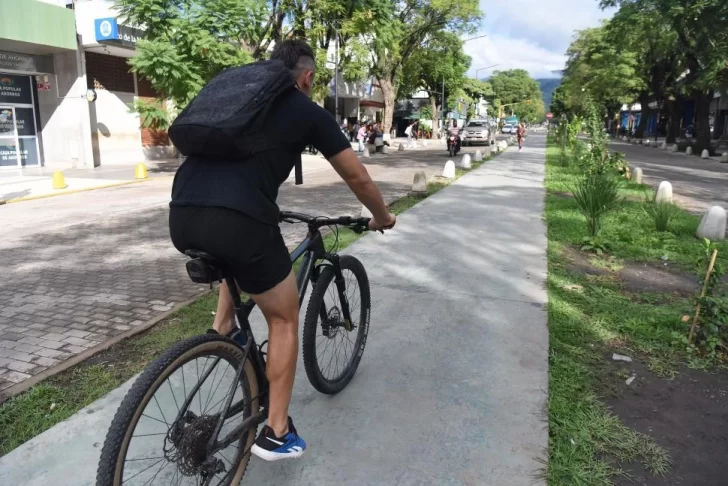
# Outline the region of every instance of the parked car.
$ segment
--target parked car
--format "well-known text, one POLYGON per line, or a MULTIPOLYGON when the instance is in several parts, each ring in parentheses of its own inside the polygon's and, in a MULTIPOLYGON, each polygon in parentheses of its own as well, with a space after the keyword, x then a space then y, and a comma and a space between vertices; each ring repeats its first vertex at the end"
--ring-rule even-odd
POLYGON ((486 144, 489 143, 490 133, 489 122, 484 119, 474 119, 469 122, 462 132, 462 141, 464 145, 486 144))
POLYGON ((501 131, 502 134, 511 134, 514 128, 514 126, 510 124, 504 124, 501 131))

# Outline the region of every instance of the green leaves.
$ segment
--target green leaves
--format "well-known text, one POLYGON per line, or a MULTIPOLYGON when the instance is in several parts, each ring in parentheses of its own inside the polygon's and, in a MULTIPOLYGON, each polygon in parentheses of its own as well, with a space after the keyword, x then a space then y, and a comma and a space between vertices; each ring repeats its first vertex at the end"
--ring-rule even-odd
POLYGON ((505 106, 504 113, 509 115, 512 111, 521 120, 528 122, 535 122, 543 120, 545 113, 543 102, 543 95, 540 88, 540 84, 535 80, 523 68, 504 71, 497 71, 489 80, 498 106, 505 106))

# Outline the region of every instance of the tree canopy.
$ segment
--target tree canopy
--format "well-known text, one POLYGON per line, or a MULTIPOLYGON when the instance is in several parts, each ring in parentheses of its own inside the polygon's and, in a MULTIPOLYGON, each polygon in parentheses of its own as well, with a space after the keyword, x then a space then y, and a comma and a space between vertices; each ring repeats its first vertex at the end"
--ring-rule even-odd
POLYGON ((489 80, 495 97, 494 104, 496 108, 503 107, 505 114, 513 113, 521 120, 531 123, 541 121, 545 115, 545 110, 543 102, 543 95, 540 88, 540 84, 523 69, 514 69, 505 71, 496 71, 489 80))

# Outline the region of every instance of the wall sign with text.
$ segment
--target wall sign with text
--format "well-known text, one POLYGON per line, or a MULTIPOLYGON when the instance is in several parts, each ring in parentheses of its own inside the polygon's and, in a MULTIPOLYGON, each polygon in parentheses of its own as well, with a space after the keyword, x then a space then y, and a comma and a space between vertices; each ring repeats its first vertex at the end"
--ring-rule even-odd
POLYGON ((19 104, 32 104, 32 93, 30 80, 30 76, 24 76, 5 74, 0 73, 0 104, 4 103, 19 104))
POLYGON ((94 23, 95 29, 95 38, 97 42, 112 45, 118 45, 128 47, 135 47, 138 40, 142 37, 144 32, 142 30, 120 24, 115 17, 95 19, 94 23))

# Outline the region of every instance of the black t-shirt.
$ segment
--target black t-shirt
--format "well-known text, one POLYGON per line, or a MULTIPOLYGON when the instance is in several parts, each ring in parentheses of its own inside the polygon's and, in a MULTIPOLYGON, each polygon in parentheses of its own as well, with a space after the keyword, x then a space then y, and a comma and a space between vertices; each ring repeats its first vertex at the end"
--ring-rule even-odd
POLYGON ((275 149, 261 153, 245 161, 232 161, 190 157, 178 169, 173 185, 171 206, 223 207, 239 211, 263 223, 273 225, 278 225, 279 210, 276 201, 280 185, 286 180, 305 147, 312 145, 328 159, 351 146, 331 114, 315 103, 299 90, 295 89, 281 97, 271 109, 265 121, 266 134, 277 144, 275 149))

